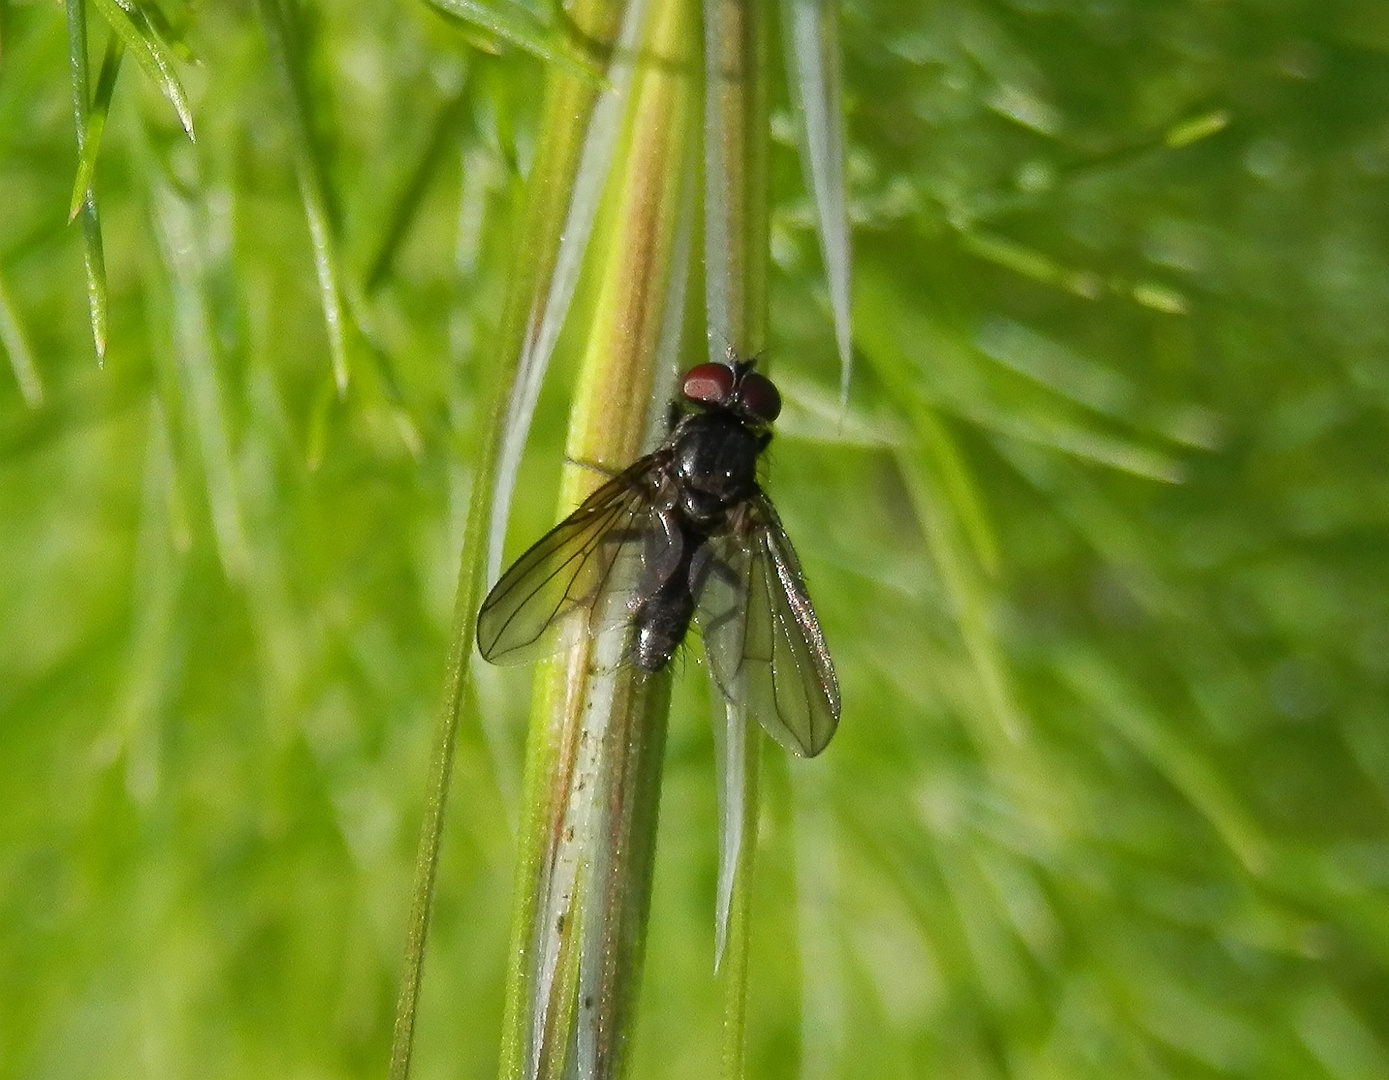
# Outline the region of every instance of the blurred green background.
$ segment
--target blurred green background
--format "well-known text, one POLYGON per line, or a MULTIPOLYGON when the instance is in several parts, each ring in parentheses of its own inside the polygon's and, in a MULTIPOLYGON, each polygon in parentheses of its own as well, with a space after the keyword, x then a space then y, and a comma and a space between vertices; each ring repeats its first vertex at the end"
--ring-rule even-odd
MULTIPOLYGON (((855 369, 847 415, 838 411, 833 335, 783 87, 774 117, 773 368, 789 399, 768 482, 799 549, 844 684, 844 722, 830 750, 809 764, 769 753, 754 932, 748 1060, 752 1077, 1389 1077, 1389 7, 1380 0, 938 0, 847 4, 842 39, 856 256, 855 369)), ((147 6, 179 52, 198 141, 127 55, 96 172, 109 280, 110 349, 98 370, 87 313, 79 226, 65 224, 76 164, 64 13, 55 3, 0 2, 0 988, 0 1077, 383 1076, 471 466, 489 420, 482 398, 534 135, 541 62, 405 0, 292 7, 307 124, 297 128, 254 4, 147 6), (318 154, 351 308, 349 395, 337 402, 295 159, 306 130, 318 154)), ((495 1073, 528 673, 484 670, 461 736, 415 1063, 421 1078, 495 1073)), ((709 1077, 718 1071, 719 1003, 712 967, 717 839, 707 686, 692 655, 677 678, 635 1077, 709 1077)), ((511 534, 519 544, 553 520, 568 359, 542 401, 511 534)), ((107 28, 91 13, 94 74, 107 28)))

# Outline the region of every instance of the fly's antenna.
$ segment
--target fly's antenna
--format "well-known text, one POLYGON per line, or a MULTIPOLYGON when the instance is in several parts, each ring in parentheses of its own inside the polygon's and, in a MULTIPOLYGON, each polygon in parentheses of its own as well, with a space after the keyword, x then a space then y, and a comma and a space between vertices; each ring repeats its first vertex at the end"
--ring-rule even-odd
POLYGON ((740 376, 748 371, 753 370, 766 353, 765 349, 760 350, 748 357, 743 358, 738 355, 732 344, 726 346, 725 353, 725 362, 730 367, 740 376))

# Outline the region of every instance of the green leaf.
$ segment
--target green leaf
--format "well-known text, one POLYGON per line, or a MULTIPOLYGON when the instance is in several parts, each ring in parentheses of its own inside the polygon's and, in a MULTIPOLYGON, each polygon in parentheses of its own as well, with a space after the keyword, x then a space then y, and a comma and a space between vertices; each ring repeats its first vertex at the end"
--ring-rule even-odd
POLYGON ((1185 741, 1169 715, 1163 715, 1123 678, 1121 672, 1090 647, 1078 646, 1055 657, 1058 673, 1076 696, 1089 704, 1192 803, 1251 874, 1262 875, 1272 869, 1272 859, 1264 832, 1239 801, 1224 778, 1185 741))
POLYGON ((966 717, 973 723, 981 745, 1003 748, 1024 738, 1028 720, 1019 708, 995 619, 995 587, 982 572, 966 542, 976 538, 977 525, 971 518, 972 500, 959 501, 959 488, 950 484, 950 457, 953 451, 938 422, 923 412, 916 438, 899 450, 899 468, 911 498, 919 528, 927 539, 931 558, 948 596, 950 613, 957 625, 975 669, 982 708, 970 710, 966 717))
POLYGON ((19 314, 9 295, 5 282, 0 277, 0 346, 8 357, 18 385, 26 404, 32 409, 38 409, 44 402, 44 388, 26 335, 21 324, 19 314))
POLYGON ((181 125, 190 139, 195 138, 191 108, 176 72, 176 62, 168 47, 157 34, 134 0, 90 0, 114 32, 131 52, 139 66, 158 86, 177 113, 181 125))
POLYGON ((768 209, 766 198, 769 118, 768 105, 768 14, 763 5, 729 0, 714 0, 704 6, 704 83, 705 87, 704 186, 706 313, 709 359, 719 362, 730 347, 741 357, 754 357, 764 350, 767 341, 768 209))
MULTIPOLYGON (((107 343, 107 282, 100 221, 95 192, 87 186, 80 210, 83 239, 83 257, 87 288, 89 314, 95 351, 99 366, 103 362, 107 343)), ((88 38, 84 0, 67 0, 66 8, 72 95, 79 161, 88 157, 87 148, 89 113, 88 38)))
POLYGON ((446 153, 456 135, 459 122, 472 95, 465 75, 456 91, 440 106, 429 138, 419 155, 414 169, 390 209, 385 226, 374 253, 368 261, 362 288, 367 295, 375 292, 386 279, 399 246, 408 234, 411 223, 421 211, 424 197, 441 164, 448 158, 446 153))
POLYGON ((524 6, 507 0, 425 0, 429 5, 441 13, 476 27, 541 59, 562 67, 572 73, 596 80, 602 77, 601 67, 591 58, 574 48, 524 6))
POLYGON ((802 162, 814 197, 817 230, 826 276, 841 372, 840 401, 847 401, 852 372, 851 257, 845 182, 845 153, 841 91, 838 0, 782 0, 782 24, 801 133, 802 162))
POLYGON ((93 342, 98 362, 103 363, 107 345, 108 321, 108 295, 105 260, 99 215, 94 198, 90 198, 84 206, 81 213, 84 248, 83 254, 87 283, 89 314, 93 335, 93 342))
POLYGON ((350 323, 343 292, 344 270, 341 263, 327 192, 324 163, 313 136, 305 93, 301 53, 293 41, 280 0, 260 0, 258 7, 270 55, 290 121, 290 139, 301 198, 309 230, 321 305, 327 332, 333 376, 339 398, 345 397, 349 382, 348 338, 350 323))
MULTIPOLYGON (((768 342, 768 186, 770 12, 768 4, 713 0, 703 5, 705 124, 703 128, 705 313, 707 351, 710 359, 719 362, 729 348, 742 357, 757 356, 768 342)), ((756 725, 744 725, 742 753, 745 767, 739 770, 729 767, 736 758, 735 733, 725 740, 719 799, 726 822, 720 836, 721 848, 717 940, 723 1010, 722 1074, 726 1080, 738 1080, 743 1076, 746 1038, 752 879, 759 791, 759 735, 756 725), (740 805, 743 819, 739 828, 731 811, 740 805)))
POLYGON ((195 436, 219 559, 229 581, 242 582, 248 578, 253 562, 247 534, 227 401, 219 376, 220 347, 213 333, 208 290, 209 278, 205 220, 200 207, 166 184, 156 189, 153 209, 155 231, 168 282, 175 331, 172 357, 182 409, 195 436))
POLYGON ((106 120, 124 48, 120 38, 113 34, 109 39, 85 126, 85 138, 79 140, 80 148, 78 168, 69 209, 69 221, 77 217, 93 185, 93 180, 106 120))
POLYGON ((583 124, 581 142, 569 181, 563 219, 548 276, 536 277, 536 305, 518 363, 518 378, 510 401, 498 466, 492 530, 489 535, 488 578, 497 577, 512 497, 541 387, 573 299, 625 117, 648 0, 626 0, 612 52, 614 57, 606 75, 610 85, 594 100, 591 113, 574 115, 583 124))

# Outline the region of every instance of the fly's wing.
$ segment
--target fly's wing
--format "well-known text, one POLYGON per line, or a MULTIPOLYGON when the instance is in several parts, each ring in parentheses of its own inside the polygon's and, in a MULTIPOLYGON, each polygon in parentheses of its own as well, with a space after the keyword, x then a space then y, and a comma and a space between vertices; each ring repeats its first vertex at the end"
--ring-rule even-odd
POLYGON ((840 693, 828 650, 808 596, 797 557, 769 500, 759 492, 739 512, 730 531, 710 539, 692 562, 692 586, 697 599, 696 617, 713 679, 724 697, 743 704, 773 738, 795 754, 811 757, 823 750, 835 731, 840 715, 840 693))
MULTIPOLYGON (((517 559, 491 590, 479 610, 477 630, 478 648, 484 659, 497 664, 523 663, 550 654, 558 646, 557 626, 579 608, 590 608, 605 596, 604 606, 622 607, 617 593, 626 579, 640 572, 652 527, 651 484, 644 482, 657 464, 654 456, 646 457, 599 488, 571 514, 517 559)), ((600 611, 600 622, 608 617, 600 611)))

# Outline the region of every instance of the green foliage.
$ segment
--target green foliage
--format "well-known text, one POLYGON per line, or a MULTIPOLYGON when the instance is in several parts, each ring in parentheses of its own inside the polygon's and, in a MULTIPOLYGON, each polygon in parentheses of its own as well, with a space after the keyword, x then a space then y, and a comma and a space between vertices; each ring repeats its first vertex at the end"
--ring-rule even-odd
MULTIPOLYGON (((855 230, 855 372, 847 414, 837 408, 838 353, 783 78, 774 84, 772 363, 789 401, 768 480, 802 558, 843 681, 844 720, 831 748, 809 763, 768 752, 751 936, 747 1069, 752 1077, 1119 1076, 1375 1077, 1389 1075, 1389 491, 1386 186, 1389 182, 1389 10, 1381 3, 891 1, 841 11, 849 195, 855 230)), ((486 396, 548 57, 586 67, 553 5, 448 4, 470 27, 421 5, 102 3, 84 12, 84 43, 53 4, 0 3, 0 799, 0 1077, 382 1075, 386 1066, 433 716, 439 702, 466 505, 491 421, 486 396), (106 362, 92 359, 91 242, 98 196, 106 362)), ((481 670, 461 728, 420 1017, 417 1076, 496 1074, 527 674, 481 670)), ((714 1076, 721 1050, 713 923, 718 858, 709 705, 695 650, 677 673, 633 1077, 714 1076)), ((543 392, 511 532, 520 543, 552 518, 566 397, 558 381, 543 392)))

